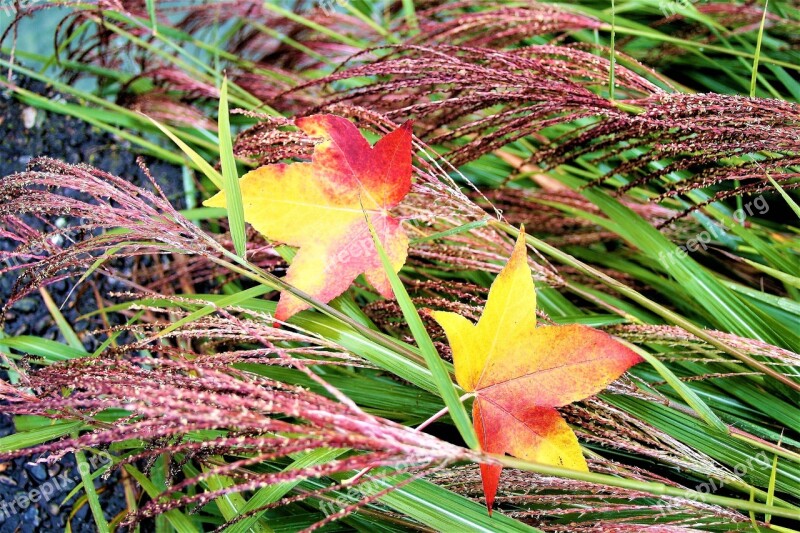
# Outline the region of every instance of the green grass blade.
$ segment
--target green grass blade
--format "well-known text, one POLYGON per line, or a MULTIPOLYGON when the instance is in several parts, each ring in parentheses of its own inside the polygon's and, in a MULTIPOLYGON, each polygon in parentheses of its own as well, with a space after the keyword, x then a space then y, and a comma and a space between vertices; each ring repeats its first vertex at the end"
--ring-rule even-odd
POLYGON ((192 221, 210 220, 224 218, 226 215, 226 210, 223 208, 197 207, 189 209, 181 210, 178 212, 186 218, 192 221))
POLYGON ((464 224, 459 226, 423 237, 411 240, 411 244, 417 244, 443 238, 462 233, 470 231, 473 229, 479 228, 488 225, 489 219, 483 219, 464 224))
MULTIPOLYGON (((380 501, 402 513, 416 519, 437 531, 450 532, 512 533, 517 532, 541 533, 539 530, 504 515, 496 510, 490 517, 483 505, 424 480, 416 480, 381 497, 380 501)), ((406 475, 372 480, 368 484, 375 492, 387 489, 406 479, 406 475)))
MULTIPOLYGON (((116 330, 109 334, 106 340, 102 342, 94 352, 93 351, 92 357, 99 357, 108 347, 115 343, 116 339, 123 333, 123 330, 116 330)), ((145 310, 139 310, 128 320, 126 321, 125 326, 130 326, 136 323, 146 312, 145 310)))
POLYGON ((62 437, 75 431, 84 426, 83 422, 68 422, 50 421, 51 425, 27 431, 20 432, 1 438, 0 439, 0 452, 14 451, 34 446, 62 437))
MULTIPOLYGON (((59 361, 63 361, 77 358, 84 357, 88 354, 83 348, 79 349, 49 339, 31 336, 19 336, 15 337, 5 338, 0 339, 0 345, 15 349, 15 350, 43 358, 46 364, 51 364, 59 361)), ((11 358, 17 358, 13 354, 11 358)))
MULTIPOLYGON (((173 509, 164 514, 170 525, 179 533, 197 533, 199 530, 191 520, 187 516, 177 509, 173 509)), ((150 479, 132 465, 124 465, 124 469, 131 475, 152 500, 158 498, 160 492, 150 479)))
POLYGON ((221 174, 214 169, 206 160, 168 129, 153 118, 145 115, 160 131, 176 144, 196 167, 219 189, 223 189, 223 180, 221 174))
POLYGON ((742 258, 742 260, 756 269, 775 278, 792 287, 800 288, 800 277, 793 276, 784 272, 750 260, 746 258, 742 258))
POLYGON ((157 35, 158 31, 157 30, 158 28, 156 12, 155 0, 146 0, 146 6, 149 17, 150 18, 151 28, 153 35, 157 35))
POLYGON ((263 2, 263 7, 268 10, 278 14, 292 21, 305 26, 320 33, 347 45, 352 46, 358 49, 364 48, 360 42, 352 38, 337 32, 323 25, 313 21, 294 12, 278 5, 274 2, 263 2))
MULTIPOLYGON (((168 162, 179 164, 183 163, 181 158, 158 145, 131 133, 129 131, 111 126, 105 122, 94 117, 87 113, 88 108, 78 105, 49 99, 22 88, 14 87, 14 93, 18 99, 35 107, 56 113, 78 118, 102 130, 109 132, 143 148, 148 152, 168 162)), ((0 59, 0 66, 4 61, 0 59)))
POLYGON ((796 215, 800 218, 800 206, 785 191, 768 173, 766 176, 767 178, 773 186, 781 195, 796 215))
MULTIPOLYGON (((766 505, 774 505, 775 494, 776 478, 778 462, 778 456, 776 453, 773 457, 771 468, 766 501, 766 505)), ((770 523, 771 519, 771 515, 767 513, 765 516, 765 522, 770 523)))
POLYGON ((416 14, 416 10, 414 0, 402 0, 402 2, 404 17, 412 35, 419 31, 419 22, 416 14))
MULTIPOLYGON (((84 483, 82 480, 81 482, 76 484, 74 488, 62 498, 61 503, 62 506, 71 499, 82 491, 83 491, 84 483)), ((93 480, 105 474, 113 465, 113 461, 111 461, 96 469, 94 472, 89 474, 89 479, 93 480)), ((88 498, 85 499, 88 501, 88 498)))
POLYGON ((273 38, 292 47, 314 59, 330 66, 335 66, 335 62, 326 56, 321 54, 297 41, 285 35, 280 32, 261 23, 255 20, 246 20, 246 24, 254 28, 268 36, 273 38))
POLYGON ((758 68, 764 32, 765 23, 769 4, 769 0, 765 0, 764 8, 758 32, 756 46, 754 54, 751 78, 750 83, 750 96, 751 98, 756 96, 756 90, 758 75, 758 68))
MULTIPOLYGON (((231 492, 219 497, 214 500, 222 515, 227 522, 242 514, 247 502, 241 494, 237 492, 231 492)), ((230 476, 214 475, 210 475, 202 484, 212 491, 222 490, 236 485, 234 481, 230 476)), ((264 522, 257 520, 250 525, 249 533, 265 533, 273 531, 264 522)), ((183 469, 187 477, 194 477, 200 474, 192 465, 187 464, 183 469)), ((209 468, 204 468, 204 473, 208 472, 209 468)), ((216 459, 221 460, 218 456, 216 459)))
POLYGON ((157 337, 163 337, 186 324, 197 320, 212 313, 221 307, 234 306, 240 303, 263 295, 271 291, 269 288, 262 285, 258 285, 249 289, 226 296, 216 302, 191 313, 183 318, 169 325, 169 326, 158 332, 157 337))
POLYGON ((616 7, 615 0, 611 0, 611 25, 610 40, 609 85, 608 91, 609 93, 609 100, 613 102, 615 99, 615 78, 616 56, 615 50, 616 30, 616 7))
POLYGON ((395 272, 368 216, 365 215, 373 240, 382 262, 398 303, 436 384, 437 388, 449 411, 450 415, 466 444, 472 449, 479 448, 476 434, 471 421, 460 399, 449 373, 431 340, 418 312, 405 289, 399 277, 395 272))
POLYGON ((47 308, 68 345, 77 350, 85 351, 83 344, 78 337, 74 330, 70 325, 50 295, 46 288, 40 287, 39 292, 47 308))
MULTIPOLYGON (((95 524, 99 533, 109 533, 110 529, 108 523, 105 518, 94 484, 90 474, 90 467, 82 450, 76 450, 74 454, 76 458, 79 474, 83 483, 84 489, 88 503, 94 519, 95 524)), ((74 433, 72 437, 77 438, 77 433, 74 433)))
POLYGON ((628 207, 599 190, 587 189, 581 193, 596 205, 613 221, 625 221, 624 224, 610 222, 610 227, 627 241, 641 250, 655 260, 662 260, 666 269, 708 312, 710 318, 716 322, 718 327, 740 335, 758 339, 795 350, 800 348, 800 335, 789 330, 783 325, 760 312, 750 303, 735 296, 715 277, 690 257, 678 257, 675 252, 676 246, 660 232, 628 207))
POLYGON ((665 365, 659 360, 651 354, 641 349, 637 346, 620 339, 616 340, 625 345, 638 354, 650 364, 659 374, 698 415, 707 424, 712 427, 723 433, 729 433, 729 428, 697 394, 685 384, 665 365))
POLYGON ((392 44, 396 44, 400 42, 400 39, 387 29, 377 23, 356 7, 349 3, 345 3, 343 7, 352 15, 360 20, 365 24, 371 28, 385 39, 392 44))
POLYGON ((225 193, 231 235, 236 253, 241 257, 245 257, 246 251, 246 237, 243 205, 236 164, 233 152, 230 128, 227 92, 227 75, 223 79, 220 93, 218 121, 219 125, 219 143, 223 182, 223 189, 225 193))
MULTIPOLYGON (((296 481, 278 483, 261 489, 253 495, 241 509, 242 514, 253 511, 267 505, 278 501, 302 481, 297 479, 296 481)), ((339 449, 321 448, 298 456, 285 470, 299 469, 326 463, 334 460, 343 454, 345 450, 339 449)), ((261 512, 247 517, 231 525, 226 529, 226 533, 249 533, 252 527, 259 519, 261 512)))

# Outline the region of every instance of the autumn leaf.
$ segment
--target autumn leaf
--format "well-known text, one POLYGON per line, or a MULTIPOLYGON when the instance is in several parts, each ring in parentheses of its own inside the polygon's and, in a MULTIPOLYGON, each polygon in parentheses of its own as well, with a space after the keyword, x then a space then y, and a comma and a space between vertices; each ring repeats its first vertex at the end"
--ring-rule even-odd
MULTIPOLYGON (((383 137, 372 147, 355 126, 344 118, 323 114, 296 119, 295 125, 309 135, 323 139, 315 148, 310 162, 265 165, 248 173, 240 179, 245 220, 266 237, 299 248, 288 270, 285 281, 319 300, 326 302, 343 293, 361 273, 382 296, 391 298, 393 294, 366 222, 366 212, 395 270, 399 271, 407 258, 408 238, 399 221, 387 212, 406 196, 411 187, 411 126, 410 121, 383 137)), ((276 319, 285 320, 310 305, 284 291, 280 297, 276 312, 276 319)), ((212 207, 225 207, 225 192, 220 192, 203 204, 212 207)))
MULTIPOLYGON (((599 392, 633 365, 643 361, 640 357, 605 333, 583 325, 550 326, 536 327, 536 295, 528 264, 523 228, 509 261, 492 285, 483 314, 476 325, 458 314, 438 311, 429 313, 444 329, 452 350, 457 381, 467 392, 474 392, 473 421, 482 450, 489 453, 510 455, 529 461, 583 471, 588 469, 575 435, 555 408, 583 399, 599 392)), ((490 514, 502 466, 481 464, 484 491, 490 514)))

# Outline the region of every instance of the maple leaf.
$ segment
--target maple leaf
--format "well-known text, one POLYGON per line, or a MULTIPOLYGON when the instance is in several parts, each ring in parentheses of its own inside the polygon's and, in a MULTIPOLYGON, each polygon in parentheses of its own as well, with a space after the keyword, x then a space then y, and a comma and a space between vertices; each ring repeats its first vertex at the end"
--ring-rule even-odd
MULTIPOLYGON (((391 298, 393 293, 370 233, 365 213, 369 218, 395 270, 399 271, 407 258, 408 238, 399 221, 387 212, 405 197, 411 186, 411 125, 410 121, 381 139, 372 147, 351 121, 333 115, 321 114, 295 119, 295 125, 310 136, 323 138, 315 148, 310 162, 265 165, 245 174, 240 181, 245 220, 266 237, 299 248, 287 272, 285 281, 319 300, 326 302, 343 293, 360 273, 384 297, 391 298)), ((284 291, 280 297, 275 316, 279 320, 285 320, 310 305, 284 291)), ((226 204, 224 191, 203 202, 206 206, 223 208, 226 204)))
MULTIPOLYGON (((522 229, 509 261, 493 283, 482 316, 476 325, 456 313, 437 311, 429 313, 444 329, 452 350, 457 382, 468 392, 474 392, 473 421, 482 450, 489 453, 508 454, 529 461, 583 471, 588 469, 574 433, 555 408, 583 399, 599 392, 633 365, 643 361, 638 355, 605 333, 583 325, 548 326, 536 327, 536 298, 522 229)), ((491 513, 502 467, 498 465, 480 464, 487 507, 491 513)))

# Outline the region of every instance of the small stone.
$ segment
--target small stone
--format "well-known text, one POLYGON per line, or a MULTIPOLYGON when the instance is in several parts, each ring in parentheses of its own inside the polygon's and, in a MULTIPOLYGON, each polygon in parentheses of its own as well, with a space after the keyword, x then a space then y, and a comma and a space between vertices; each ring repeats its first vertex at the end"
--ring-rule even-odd
POLYGON ((74 516, 73 520, 79 524, 88 518, 88 504, 83 504, 74 516))
POLYGON ((30 129, 34 127, 36 123, 37 111, 34 107, 30 106, 23 108, 21 113, 23 125, 26 129, 30 129))
POLYGON ((0 533, 11 533, 17 531, 18 528, 22 519, 21 515, 17 514, 13 514, 8 517, 2 522, 2 526, 0 528, 0 533))
POLYGON ((45 467, 41 464, 36 464, 28 467, 28 469, 31 476, 36 480, 40 482, 44 481, 47 477, 47 473, 45 467))
POLYGON ((35 299, 31 298, 23 298, 13 304, 12 308, 20 312, 25 313, 29 313, 35 311, 38 305, 38 303, 35 299))
POLYGON ((17 463, 14 473, 14 477, 18 487, 23 489, 27 487, 30 483, 30 477, 24 467, 24 463, 17 463))
POLYGON ((34 324, 33 331, 37 332, 38 336, 44 336, 44 334, 50 327, 53 321, 49 315, 44 315, 34 324))
POLYGON ((38 515, 38 510, 37 506, 32 504, 25 511, 22 516, 23 520, 22 525, 22 533, 33 533, 38 530, 38 526, 41 522, 38 515))

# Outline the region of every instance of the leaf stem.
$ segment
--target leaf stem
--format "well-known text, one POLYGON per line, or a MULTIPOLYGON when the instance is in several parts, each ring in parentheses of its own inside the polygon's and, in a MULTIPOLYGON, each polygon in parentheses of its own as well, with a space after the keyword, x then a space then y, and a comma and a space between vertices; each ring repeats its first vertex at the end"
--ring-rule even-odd
MULTIPOLYGON (((415 432, 419 432, 443 416, 448 413, 449 409, 446 405, 445 407, 427 419, 414 429, 415 432)), ((471 392, 465 394, 459 398, 459 401, 463 403, 467 399, 475 395, 471 392)))

